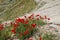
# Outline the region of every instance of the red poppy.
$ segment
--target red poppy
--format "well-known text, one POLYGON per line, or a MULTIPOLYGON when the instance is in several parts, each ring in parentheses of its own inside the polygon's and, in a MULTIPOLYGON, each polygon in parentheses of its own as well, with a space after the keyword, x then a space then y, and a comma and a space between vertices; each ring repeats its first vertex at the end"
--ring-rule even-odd
POLYGON ((33 14, 27 18, 32 19, 34 18, 34 14, 33 14))
POLYGON ((36 20, 39 20, 39 18, 36 18, 36 20))
POLYGON ((33 15, 31 19, 34 19, 34 17, 33 15))
POLYGON ((15 34, 16 32, 16 28, 15 28, 10 31, 15 34))
POLYGON ((28 22, 28 19, 26 19, 25 24, 28 24, 29 20, 28 22))
POLYGON ((31 16, 34 16, 33 12, 31 16))
POLYGON ((24 35, 28 34, 29 32, 27 29, 24 33, 24 35))
POLYGON ((15 23, 13 24, 15 28, 18 27, 18 23, 15 23))
POLYGON ((23 17, 28 18, 26 16, 23 17))
POLYGON ((44 19, 41 15, 40 18, 40 19, 44 19))
POLYGON ((21 19, 21 23, 24 23, 24 19, 21 19))
POLYGON ((17 22, 19 22, 24 23, 24 19, 17 18, 16 21, 17 22))
POLYGON ((46 20, 47 18, 46 14, 45 16, 44 16, 46 20))
POLYGON ((11 25, 14 23, 10 22, 10 26, 11 25))
POLYGON ((36 27, 36 24, 31 24, 31 25, 33 28, 36 27))
POLYGON ((20 33, 20 38, 22 35, 22 33, 20 33))
POLYGON ((28 17, 30 20, 34 19, 34 16, 30 16, 28 17))
POLYGON ((50 18, 47 19, 50 20, 50 18))
POLYGON ((42 40, 42 37, 40 37, 40 40, 42 40))
POLYGON ((31 18, 34 19, 34 17, 31 18))
POLYGON ((27 17, 30 19, 31 19, 32 16, 27 17))
POLYGON ((29 38, 29 40, 34 40, 31 38, 29 38))
POLYGON ((5 27, 0 27, 0 30, 3 30, 4 28, 5 27))
POLYGON ((3 30, 4 29, 3 24, 0 24, 0 30, 3 30))
POLYGON ((37 14, 36 17, 37 17, 41 15, 37 14))

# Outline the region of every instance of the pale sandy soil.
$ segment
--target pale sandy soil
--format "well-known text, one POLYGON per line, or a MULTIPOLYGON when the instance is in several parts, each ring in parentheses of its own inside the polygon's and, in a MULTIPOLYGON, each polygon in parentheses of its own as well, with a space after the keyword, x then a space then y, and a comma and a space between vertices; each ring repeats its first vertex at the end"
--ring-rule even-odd
MULTIPOLYGON (((41 8, 40 8, 37 10, 33 12, 37 14, 38 13, 42 15, 46 15, 52 19, 48 22, 50 22, 60 24, 60 0, 47 0, 46 1, 48 3, 46 4, 41 8)), ((43 0, 44 2, 45 0, 43 0)))

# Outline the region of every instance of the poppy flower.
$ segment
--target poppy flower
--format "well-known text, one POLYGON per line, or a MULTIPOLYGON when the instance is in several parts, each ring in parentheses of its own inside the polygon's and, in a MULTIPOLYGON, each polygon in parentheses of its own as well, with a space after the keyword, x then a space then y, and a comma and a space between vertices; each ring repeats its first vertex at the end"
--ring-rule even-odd
POLYGON ((44 16, 46 20, 47 18, 46 14, 45 16, 44 16))
POLYGON ((4 29, 3 24, 0 24, 0 30, 3 30, 4 29))
POLYGON ((19 22, 20 18, 16 18, 16 20, 14 21, 19 22))
POLYGON ((34 19, 34 17, 31 18, 34 19))
POLYGON ((33 16, 34 16, 34 14, 30 15, 33 16))
POLYGON ((28 22, 28 19, 26 19, 25 24, 28 24, 29 20, 28 22))
POLYGON ((32 16, 31 20, 34 19, 34 16, 32 16))
POLYGON ((32 24, 30 25, 34 28, 36 25, 37 24, 32 24))
POLYGON ((42 40, 42 37, 40 37, 40 40, 42 40))
POLYGON ((24 19, 17 18, 16 21, 17 22, 19 22, 24 23, 24 19))
POLYGON ((26 16, 23 17, 28 18, 26 16))
POLYGON ((34 18, 34 14, 31 15, 27 18, 32 19, 34 18))
POLYGON ((41 15, 40 18, 40 19, 44 19, 41 15))
POLYGON ((50 18, 47 19, 50 20, 50 18))
POLYGON ((24 33, 24 35, 28 34, 29 32, 27 29, 24 33))
POLYGON ((18 27, 18 23, 15 23, 13 24, 15 28, 18 27))
POLYGON ((34 16, 31 16, 27 18, 31 19, 30 20, 34 19, 34 16))
POLYGON ((14 23, 10 22, 10 26, 11 25, 14 23))
POLYGON ((29 40, 34 40, 31 38, 29 38, 29 40))
POLYGON ((15 28, 10 31, 15 34, 16 32, 16 28, 15 28))
POLYGON ((31 19, 32 16, 29 16, 28 19, 31 19))
POLYGON ((39 20, 39 18, 36 18, 36 20, 39 20))
POLYGON ((37 14, 36 17, 37 17, 41 15, 37 14))
POLYGON ((21 23, 24 23, 24 19, 21 19, 21 23))
POLYGON ((3 30, 4 27, 0 27, 0 30, 3 30))

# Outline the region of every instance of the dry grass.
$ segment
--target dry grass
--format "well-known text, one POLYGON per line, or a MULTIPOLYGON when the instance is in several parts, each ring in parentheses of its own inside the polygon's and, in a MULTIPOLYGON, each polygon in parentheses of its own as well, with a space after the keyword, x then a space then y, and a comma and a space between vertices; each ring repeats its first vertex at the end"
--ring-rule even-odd
POLYGON ((5 13, 4 11, 4 14, 0 16, 1 18, 0 19, 7 20, 11 20, 15 18, 25 14, 25 13, 29 12, 36 7, 36 2, 33 0, 20 0, 20 1, 14 4, 10 7, 9 8, 5 13))

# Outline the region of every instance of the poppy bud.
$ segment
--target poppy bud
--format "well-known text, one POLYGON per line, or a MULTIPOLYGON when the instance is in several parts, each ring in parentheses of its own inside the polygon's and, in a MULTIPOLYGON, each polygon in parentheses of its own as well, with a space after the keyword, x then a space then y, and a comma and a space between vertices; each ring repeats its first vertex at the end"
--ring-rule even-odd
POLYGON ((34 40, 31 38, 29 38, 29 40, 34 40))
POLYGON ((50 20, 50 18, 47 19, 50 20))

